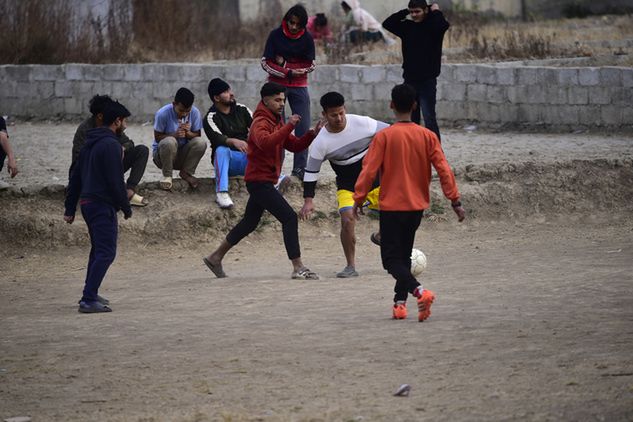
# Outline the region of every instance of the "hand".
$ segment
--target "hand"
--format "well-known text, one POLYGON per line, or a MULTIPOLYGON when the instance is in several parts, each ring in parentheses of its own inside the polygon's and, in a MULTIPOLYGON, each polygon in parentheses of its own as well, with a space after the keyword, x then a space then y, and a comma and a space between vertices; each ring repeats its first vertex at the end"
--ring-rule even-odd
POLYGON ((182 138, 186 137, 186 130, 183 128, 179 127, 176 132, 176 138, 182 138))
POLYGON ((191 123, 189 122, 185 123, 181 123, 179 124, 179 128, 181 128, 185 130, 186 131, 190 131, 191 127, 191 123))
POLYGON ((64 215, 64 221, 69 224, 72 224, 74 222, 75 216, 72 216, 64 215))
POLYGON ((315 208, 312 198, 305 198, 304 203, 299 213, 299 216, 301 220, 308 220, 311 214, 314 212, 315 208))
POLYGON ((227 144, 231 147, 232 147, 241 152, 246 153, 247 153, 248 149, 248 143, 242 140, 235 138, 228 138, 227 140, 227 144))
POLYGON ((12 159, 8 160, 8 171, 11 177, 12 178, 13 178, 19 173, 15 159, 12 159))
POLYGON ((433 11, 440 10, 439 5, 437 3, 433 3, 430 7, 430 10, 433 11))
POLYGON ((315 137, 325 125, 325 121, 322 119, 320 119, 314 127, 315 137))
POLYGON ((132 213, 131 211, 128 213, 124 213, 124 219, 126 220, 132 217, 132 213))
POLYGON ((303 75, 307 73, 308 72, 304 69, 292 69, 292 74, 295 75, 303 75))
POLYGON ((352 211, 355 219, 359 220, 360 219, 360 215, 364 215, 364 210, 361 204, 361 206, 360 206, 356 203, 354 203, 352 211))
POLYGON ((293 124, 291 125, 296 126, 301 120, 301 116, 296 114, 294 114, 288 118, 287 122, 293 124))
POLYGON ((453 207, 453 209, 457 216, 459 222, 461 222, 465 219, 465 215, 466 213, 464 208, 460 205, 461 206, 453 207))

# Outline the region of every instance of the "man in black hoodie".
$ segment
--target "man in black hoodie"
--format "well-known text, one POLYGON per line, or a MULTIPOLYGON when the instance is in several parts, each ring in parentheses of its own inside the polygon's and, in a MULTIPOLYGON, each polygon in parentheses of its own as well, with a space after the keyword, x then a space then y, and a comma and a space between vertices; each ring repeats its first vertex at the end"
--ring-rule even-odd
POLYGON ((420 113, 424 118, 425 126, 440 138, 440 133, 436 117, 436 92, 437 78, 440 74, 443 38, 450 25, 446 20, 435 2, 429 7, 426 0, 410 0, 407 8, 390 15, 382 24, 384 28, 402 39, 403 71, 404 82, 416 88, 418 104, 412 115, 412 120, 416 123, 420 124, 420 113))
POLYGON ((91 248, 84 288, 78 311, 82 313, 112 312, 108 300, 98 295, 98 290, 109 267, 114 260, 116 253, 118 227, 117 212, 122 209, 125 219, 131 218, 132 212, 124 181, 123 162, 123 150, 118 138, 126 128, 126 119, 131 113, 121 104, 113 101, 106 106, 103 115, 103 126, 88 130, 85 144, 80 153, 70 178, 65 205, 64 220, 71 225, 75 218, 76 206, 79 201, 83 218, 87 224, 91 241, 91 248))

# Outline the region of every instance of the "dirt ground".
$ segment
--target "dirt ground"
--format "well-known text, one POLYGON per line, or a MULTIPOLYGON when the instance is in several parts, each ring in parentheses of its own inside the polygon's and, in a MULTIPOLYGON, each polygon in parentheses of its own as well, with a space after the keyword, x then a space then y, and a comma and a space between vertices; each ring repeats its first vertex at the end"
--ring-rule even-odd
MULTIPOLYGON (((358 224, 357 266, 362 276, 347 281, 334 276, 344 266, 329 174, 317 194, 319 217, 299 225, 304 262, 323 277, 315 282, 290 281, 290 266, 285 256, 278 224, 269 219, 230 253, 225 261, 226 279, 215 279, 200 259, 218 244, 221 234, 240 217, 246 197, 241 187, 235 195, 237 209, 225 213, 214 206, 210 179, 200 191, 159 192, 152 187, 158 176, 151 163, 143 190, 153 203, 122 223, 119 253, 100 291, 112 301, 113 314, 83 315, 76 313, 88 253, 85 224, 80 219, 70 227, 61 223, 61 193, 57 190, 39 190, 32 187, 63 182, 74 125, 26 124, 10 127, 22 172, 14 181, 19 189, 0 195, 1 237, 6 252, 0 259, 0 419, 27 415, 34 421, 66 420, 157 421, 256 421, 582 420, 633 421, 633 211, 631 203, 633 138, 628 135, 488 133, 447 130, 444 145, 449 161, 455 166, 470 218, 460 225, 438 207, 436 219, 423 221, 415 245, 426 253, 430 265, 420 281, 438 296, 429 320, 418 324, 411 300, 409 320, 390 320, 393 281, 380 266, 379 251, 368 239, 378 222, 365 216, 358 224), (167 227, 180 229, 189 237, 160 237, 167 227), (405 383, 412 387, 409 397, 393 397, 396 388, 405 383)), ((296 184, 287 196, 296 208, 302 199, 296 184)), ((133 126, 131 138, 141 140, 148 127, 133 126)), ((201 174, 211 170, 205 157, 201 174)))

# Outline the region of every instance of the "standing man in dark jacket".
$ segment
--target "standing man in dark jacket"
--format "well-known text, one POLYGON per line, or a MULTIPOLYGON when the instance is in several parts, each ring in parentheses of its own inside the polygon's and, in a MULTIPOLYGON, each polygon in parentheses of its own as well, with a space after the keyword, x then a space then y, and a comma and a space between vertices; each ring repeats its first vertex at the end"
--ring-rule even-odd
MULTIPOLYGON (((142 207, 147 205, 148 201, 140 195, 136 193, 137 187, 145 171, 149 155, 149 150, 147 146, 143 145, 136 145, 125 133, 121 133, 118 139, 124 151, 123 166, 124 172, 131 171, 126 184, 128 197, 130 201, 131 205, 142 207)), ((79 156, 81 149, 85 143, 87 131, 102 126, 103 122, 103 112, 107 105, 113 101, 108 95, 96 95, 89 101, 89 109, 92 116, 83 121, 77 129, 73 139, 72 158, 71 165, 69 171, 70 176, 79 156)))
POLYGON ((88 130, 85 144, 81 151, 71 176, 66 197, 64 219, 67 223, 72 224, 75 218, 76 206, 79 200, 83 217, 88 227, 91 245, 84 290, 77 310, 81 313, 90 313, 111 312, 108 300, 98 295, 99 288, 116 254, 118 228, 117 212, 122 209, 125 219, 131 218, 132 213, 123 176, 123 151, 118 139, 127 126, 126 119, 131 114, 124 106, 117 102, 110 102, 103 111, 103 126, 88 130))
POLYGON ((320 121, 315 128, 308 130, 300 139, 292 134, 301 119, 297 114, 292 115, 284 125, 281 118, 285 105, 285 86, 272 82, 267 82, 260 91, 262 100, 257 106, 248 139, 248 162, 244 179, 249 195, 244 215, 238 224, 233 228, 215 251, 203 259, 208 268, 219 278, 226 277, 222 267, 222 261, 226 253, 257 228, 264 211, 269 211, 282 225, 284 243, 288 258, 292 261, 293 271, 291 277, 295 279, 318 279, 318 275, 304 266, 301 259, 298 231, 298 215, 275 187, 280 174, 282 162, 282 154, 285 149, 294 152, 306 150, 318 133, 322 125, 320 121))
POLYGON ((411 85, 416 89, 418 104, 412 115, 412 120, 420 124, 420 114, 423 115, 425 127, 434 132, 440 140, 441 138, 436 116, 436 94, 437 78, 440 74, 443 38, 450 25, 445 18, 435 2, 429 7, 426 0, 410 0, 407 8, 393 14, 383 22, 383 27, 402 39, 403 66, 403 77, 405 83, 411 85))

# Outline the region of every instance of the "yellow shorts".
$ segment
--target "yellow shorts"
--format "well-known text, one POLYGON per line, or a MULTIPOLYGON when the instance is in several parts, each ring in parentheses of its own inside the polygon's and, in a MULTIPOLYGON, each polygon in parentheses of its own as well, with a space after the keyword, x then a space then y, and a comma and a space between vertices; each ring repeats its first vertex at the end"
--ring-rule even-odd
MULTIPOLYGON (((347 190, 342 189, 337 191, 337 195, 338 205, 339 212, 352 208, 354 204, 353 196, 354 192, 347 190)), ((368 193, 366 200, 363 206, 367 206, 369 210, 379 211, 379 197, 380 187, 377 187, 368 193)))

